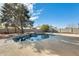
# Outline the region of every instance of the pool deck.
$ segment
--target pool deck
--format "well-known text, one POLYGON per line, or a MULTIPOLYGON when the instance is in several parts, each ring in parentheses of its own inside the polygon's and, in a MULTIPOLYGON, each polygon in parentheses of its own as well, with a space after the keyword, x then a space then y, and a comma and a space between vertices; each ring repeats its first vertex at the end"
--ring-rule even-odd
POLYGON ((79 34, 73 34, 61 33, 46 33, 48 34, 59 35, 64 36, 75 37, 79 37, 79 34))
POLYGON ((17 43, 10 41, 9 41, 5 43, 5 40, 0 40, 0 44, 1 42, 0 47, 0 56, 79 56, 79 47, 78 49, 79 46, 76 47, 76 46, 71 45, 62 43, 62 42, 48 40, 44 40, 39 42, 33 43, 27 43, 24 45, 23 46, 17 43))
MULTIPOLYGON (((9 55, 14 56, 49 56, 47 55, 52 56, 50 55, 55 56, 79 56, 79 45, 74 45, 66 43, 59 41, 47 40, 43 40, 38 42, 32 43, 27 42, 26 44, 21 45, 18 43, 11 41, 9 41, 5 42, 6 38, 1 40, 0 41, 0 55, 4 56, 8 56, 6 55, 11 56, 9 55)), ((75 37, 73 38, 78 37, 79 37, 79 34, 70 34, 56 33, 49 33, 47 34, 59 35, 64 36, 75 37)), ((6 34, 5 36, 7 36, 6 34)))

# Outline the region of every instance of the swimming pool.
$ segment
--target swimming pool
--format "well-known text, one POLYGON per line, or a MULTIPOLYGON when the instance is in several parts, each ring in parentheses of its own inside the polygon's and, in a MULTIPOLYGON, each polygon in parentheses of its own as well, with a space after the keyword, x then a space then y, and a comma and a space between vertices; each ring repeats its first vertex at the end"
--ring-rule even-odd
POLYGON ((46 39, 51 38, 49 37, 53 35, 45 34, 36 34, 34 33, 32 34, 20 36, 16 36, 16 37, 12 39, 16 42, 23 41, 28 41, 26 40, 33 41, 37 41, 46 39))
POLYGON ((25 35, 17 36, 12 39, 16 42, 20 42, 19 41, 21 42, 26 41, 35 42, 45 40, 53 40, 54 43, 54 41, 63 42, 69 44, 74 44, 79 45, 79 38, 77 37, 72 37, 62 36, 50 34, 39 34, 31 33, 33 34, 25 35))

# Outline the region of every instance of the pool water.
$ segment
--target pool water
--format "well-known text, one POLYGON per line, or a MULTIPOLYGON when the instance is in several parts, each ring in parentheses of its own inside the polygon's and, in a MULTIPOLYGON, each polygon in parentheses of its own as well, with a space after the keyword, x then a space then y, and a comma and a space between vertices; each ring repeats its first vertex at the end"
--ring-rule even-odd
POLYGON ((28 41, 26 40, 33 41, 37 41, 46 39, 50 38, 51 35, 47 34, 30 34, 30 35, 18 36, 12 39, 16 42, 23 41, 28 41))

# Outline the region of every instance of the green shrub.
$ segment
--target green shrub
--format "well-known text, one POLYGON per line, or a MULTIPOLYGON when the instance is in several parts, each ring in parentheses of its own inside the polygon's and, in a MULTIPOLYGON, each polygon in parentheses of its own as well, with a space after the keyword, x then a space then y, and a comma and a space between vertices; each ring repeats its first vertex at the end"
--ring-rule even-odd
POLYGON ((40 27, 40 31, 41 30, 45 32, 47 32, 49 29, 49 25, 43 25, 40 27))

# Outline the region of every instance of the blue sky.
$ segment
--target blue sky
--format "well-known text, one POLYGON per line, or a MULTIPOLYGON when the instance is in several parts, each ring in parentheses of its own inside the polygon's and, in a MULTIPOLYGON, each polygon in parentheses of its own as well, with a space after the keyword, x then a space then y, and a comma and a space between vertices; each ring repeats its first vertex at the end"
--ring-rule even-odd
POLYGON ((75 24, 79 23, 79 4, 75 3, 38 3, 34 5, 34 10, 38 10, 42 9, 42 10, 41 14, 40 14, 38 19, 36 20, 35 21, 34 26, 38 26, 43 24, 47 24, 52 25, 59 27, 59 28, 64 27, 67 25, 71 24, 75 24))

